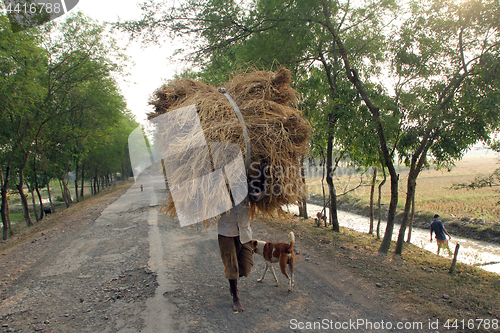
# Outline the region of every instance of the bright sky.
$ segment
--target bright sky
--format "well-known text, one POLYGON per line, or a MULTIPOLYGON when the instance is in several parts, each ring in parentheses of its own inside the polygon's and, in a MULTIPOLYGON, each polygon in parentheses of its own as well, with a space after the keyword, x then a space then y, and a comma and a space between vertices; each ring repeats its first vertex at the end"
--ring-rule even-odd
MULTIPOLYGON (((169 43, 161 46, 150 46, 141 49, 139 43, 135 42, 127 48, 127 53, 135 64, 128 67, 129 76, 119 80, 119 85, 130 109, 136 116, 136 120, 141 123, 146 123, 146 113, 152 111, 148 105, 149 96, 166 80, 172 78, 175 73, 181 71, 180 65, 172 63, 167 58, 175 51, 176 47, 169 43)), ((117 21, 118 17, 123 20, 139 18, 141 12, 138 5, 145 0, 79 0, 78 4, 72 11, 81 11, 88 16, 99 21, 117 21)), ((128 38, 122 36, 119 40, 128 41, 128 38)), ((64 19, 63 15, 60 19, 64 19)))

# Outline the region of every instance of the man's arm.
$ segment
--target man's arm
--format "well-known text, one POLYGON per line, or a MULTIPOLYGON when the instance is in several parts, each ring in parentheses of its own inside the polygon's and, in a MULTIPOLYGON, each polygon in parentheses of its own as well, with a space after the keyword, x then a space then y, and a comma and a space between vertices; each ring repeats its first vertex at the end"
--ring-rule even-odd
POLYGON ((445 234, 449 237, 450 240, 451 238, 451 236, 445 228, 443 226, 443 230, 445 234))

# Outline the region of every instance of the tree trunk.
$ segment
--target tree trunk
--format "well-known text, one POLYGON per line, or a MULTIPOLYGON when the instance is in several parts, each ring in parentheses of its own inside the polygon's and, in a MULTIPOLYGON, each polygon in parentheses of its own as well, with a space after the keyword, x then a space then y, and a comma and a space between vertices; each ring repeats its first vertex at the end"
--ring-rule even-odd
POLYGON ((35 208, 34 210, 36 217, 37 222, 42 219, 44 218, 43 202, 39 187, 38 177, 37 172, 38 172, 37 167, 36 160, 37 160, 36 156, 37 156, 35 153, 34 158, 33 168, 34 176, 34 188, 37 194, 38 200, 40 204, 40 214, 39 216, 35 208))
POLYGON ((98 194, 98 179, 97 174, 95 174, 93 182, 94 191, 93 192, 94 195, 98 194))
POLYGON ((35 189, 37 194, 38 200, 40 204, 40 216, 39 214, 40 220, 43 219, 44 215, 43 199, 39 188, 37 183, 35 186, 35 189))
POLYGON ((19 192, 20 197, 23 210, 23 215, 27 226, 30 227, 33 225, 30 215, 27 199, 25 194, 24 191, 22 181, 23 183, 23 172, 24 171, 20 170, 19 175, 19 183, 17 184, 17 188, 19 192))
POLYGON ((332 224, 332 230, 336 232, 340 232, 340 228, 338 220, 337 201, 336 190, 334 186, 330 186, 332 187, 329 187, 330 193, 329 192, 330 200, 330 209, 329 213, 330 217, 330 220, 332 224))
POLYGON ((323 157, 322 166, 322 173, 321 184, 323 199, 323 208, 322 212, 324 216, 325 229, 327 226, 327 221, 329 218, 329 216, 326 216, 327 201, 326 198, 325 190, 324 186, 325 174, 326 163, 324 158, 323 157))
POLYGON ((379 184, 378 189, 378 213, 377 232, 377 239, 380 239, 380 228, 382 212, 381 205, 381 194, 382 188, 385 184, 387 179, 384 166, 382 166, 383 176, 384 177, 381 183, 379 184))
POLYGON ((3 170, 0 170, 1 195, 2 200, 0 210, 1 217, 2 221, 3 231, 3 240, 5 240, 12 235, 12 230, 10 222, 8 202, 8 198, 7 196, 8 192, 8 188, 10 169, 10 164, 7 164, 6 169, 5 179, 3 175, 3 170))
POLYGON ((47 172, 45 172, 45 176, 47 185, 47 190, 49 198, 49 200, 51 207, 52 212, 54 212, 54 207, 52 198, 50 189, 49 178, 47 174, 47 172))
MULTIPOLYGON (((301 199, 301 204, 299 208, 299 216, 303 217, 305 219, 309 218, 308 217, 307 208, 307 197, 305 197, 301 199)), ((305 193, 307 193, 307 189, 306 184, 304 166, 304 159, 302 156, 301 160, 301 164, 300 162, 301 167, 300 171, 301 173, 302 185, 305 189, 305 193)))
POLYGON ((67 208, 69 208, 72 202, 71 194, 67 183, 65 179, 63 178, 62 182, 64 191, 64 194, 63 198, 65 202, 67 208))
POLYGON ((63 194, 64 192, 61 180, 59 177, 58 179, 60 187, 61 194, 61 198, 63 198, 63 194))
POLYGON ((67 208, 69 208, 72 202, 71 194, 69 190, 68 185, 65 178, 68 173, 69 169, 69 166, 70 158, 67 159, 67 164, 63 175, 61 176, 60 177, 60 181, 62 184, 62 196, 67 208))
POLYGON ((82 163, 81 180, 81 187, 80 196, 83 200, 84 196, 84 188, 85 174, 84 169, 85 171, 85 162, 82 163))
POLYGON ((399 231, 396 249, 396 254, 402 254, 404 239, 405 234, 407 225, 409 218, 411 207, 413 197, 415 193, 416 180, 418 173, 414 172, 417 170, 410 170, 408 177, 407 187, 407 191, 405 204, 401 226, 399 231))
POLYGON ((10 213, 10 205, 8 200, 6 203, 6 208, 7 220, 9 232, 8 231, 9 236, 12 236, 14 234, 13 232, 11 220, 10 213))
MULTIPOLYGON (((406 242, 409 243, 411 242, 411 237, 413 225, 414 220, 415 216, 415 198, 416 188, 412 198, 411 211, 410 218, 409 229, 408 233, 407 240, 406 242)), ((416 187, 416 185, 414 186, 416 187)))
POLYGON ((19 181, 17 185, 17 189, 18 189, 21 200, 23 211, 24 218, 27 226, 30 227, 33 225, 30 215, 30 213, 27 199, 23 189, 24 179, 24 169, 26 165, 28 158, 29 154, 25 152, 24 159, 24 160, 19 170, 19 181))
POLYGON ((369 234, 371 235, 373 234, 374 224, 374 193, 376 181, 377 173, 377 169, 375 166, 373 169, 373 174, 371 186, 370 195, 370 219, 369 234))
POLYGON ((39 222, 39 219, 38 214, 36 209, 36 205, 34 193, 34 188, 31 188, 26 180, 25 182, 29 192, 31 193, 32 200, 33 210, 35 214, 35 218, 36 222, 39 222))
POLYGON ((77 160, 76 162, 75 179, 74 183, 75 185, 75 196, 76 202, 79 202, 78 183, 78 178, 79 168, 79 164, 77 160))
POLYGON ((38 223, 40 219, 39 218, 36 208, 35 194, 33 193, 35 193, 34 189, 31 189, 31 193, 32 199, 33 209, 35 217, 35 221, 38 223))
POLYGON ((69 208, 71 204, 71 195, 66 183, 64 175, 62 176, 60 176, 59 179, 61 190, 63 201, 64 201, 67 208, 69 208))
POLYGON ((398 199, 398 184, 399 178, 395 171, 393 175, 391 171, 391 178, 390 176, 391 184, 391 197, 388 214, 387 225, 382 243, 379 249, 379 253, 388 253, 392 239, 392 235, 394 227, 394 223, 397 205, 398 199))
POLYGON ((414 198, 416 185, 416 180, 424 164, 425 159, 427 154, 428 148, 432 142, 432 138, 429 142, 427 134, 423 139, 418 149, 414 152, 412 156, 408 178, 407 187, 407 192, 404 212, 398 237, 396 249, 396 254, 402 254, 405 234, 413 198, 414 198))
POLYGON ((333 161, 333 133, 330 132, 328 136, 327 148, 326 165, 326 180, 328 185, 329 191, 329 198, 330 202, 329 213, 329 220, 332 225, 332 230, 337 231, 335 232, 340 232, 339 221, 338 223, 337 207, 337 203, 336 192, 335 187, 333 183, 333 167, 332 169, 333 161))
MULTIPOLYGON (((336 106, 327 114, 327 140, 326 173, 327 171, 326 180, 328 185, 330 205, 329 210, 329 219, 332 226, 332 230, 338 232, 340 231, 337 212, 337 203, 336 190, 333 181, 333 139, 335 128, 335 124, 338 118, 336 106)), ((333 65, 329 65, 324 57, 324 53, 321 42, 318 46, 318 54, 324 68, 330 89, 330 96, 333 102, 338 96, 337 80, 338 66, 338 57, 336 48, 332 47, 333 56, 334 60, 333 65)))

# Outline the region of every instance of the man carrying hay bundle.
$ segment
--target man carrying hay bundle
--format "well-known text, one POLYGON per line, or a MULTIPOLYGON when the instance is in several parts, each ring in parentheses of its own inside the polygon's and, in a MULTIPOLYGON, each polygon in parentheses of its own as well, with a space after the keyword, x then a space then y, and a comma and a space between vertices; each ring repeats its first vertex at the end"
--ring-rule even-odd
POLYGON ((173 113, 177 116, 167 121, 167 127, 158 127, 159 136, 156 141, 164 144, 162 158, 163 168, 170 192, 170 199, 165 202, 164 211, 172 217, 177 216, 181 226, 201 222, 208 228, 210 220, 218 219, 219 246, 233 301, 233 309, 238 312, 244 309, 238 296, 237 279, 242 276, 248 276, 253 265, 253 254, 249 243, 252 238, 251 225, 257 210, 264 213, 283 212, 283 205, 299 204, 306 192, 301 178, 300 161, 307 151, 310 127, 297 108, 295 91, 290 87, 291 77, 288 69, 281 69, 277 72, 259 71, 236 76, 222 88, 218 89, 190 79, 175 80, 157 90, 151 103, 156 111, 148 115, 152 121, 173 113))

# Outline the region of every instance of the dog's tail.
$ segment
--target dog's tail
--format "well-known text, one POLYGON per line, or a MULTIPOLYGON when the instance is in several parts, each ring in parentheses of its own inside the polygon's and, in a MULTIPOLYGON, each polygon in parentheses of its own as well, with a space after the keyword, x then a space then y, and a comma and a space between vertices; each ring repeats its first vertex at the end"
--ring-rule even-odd
POLYGON ((293 232, 291 231, 289 234, 290 241, 290 245, 289 249, 290 251, 293 247, 295 243, 295 237, 293 232))

